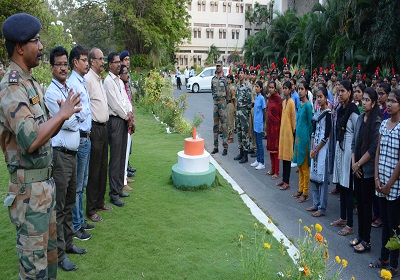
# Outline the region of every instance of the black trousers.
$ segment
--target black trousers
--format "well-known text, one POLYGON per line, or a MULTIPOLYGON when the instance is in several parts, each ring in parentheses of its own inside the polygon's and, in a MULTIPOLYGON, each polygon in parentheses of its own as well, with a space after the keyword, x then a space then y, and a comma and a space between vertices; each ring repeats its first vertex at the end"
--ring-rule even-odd
POLYGON ((98 208, 102 207, 105 203, 104 198, 106 190, 107 180, 108 154, 108 132, 106 123, 103 124, 92 122, 92 127, 90 136, 91 144, 91 148, 89 168, 88 181, 86 192, 86 214, 89 216, 95 214, 98 208))
POLYGON ((287 184, 289 184, 291 168, 291 161, 282 160, 283 164, 283 174, 282 181, 287 184))
POLYGON ((56 187, 56 203, 55 207, 56 213, 58 261, 62 261, 66 256, 66 250, 70 249, 73 245, 74 230, 72 220, 72 210, 75 204, 76 198, 76 163, 77 159, 76 155, 72 155, 53 149, 53 176, 56 187))
POLYGON ((353 227, 353 174, 351 170, 349 178, 350 182, 349 184, 349 188, 343 187, 344 186, 339 186, 340 194, 340 207, 341 213, 340 213, 342 221, 343 220, 347 220, 347 226, 349 227, 353 227))
POLYGON ((114 200, 119 199, 120 194, 122 194, 122 190, 124 185, 125 167, 126 152, 128 132, 127 127, 127 122, 119 117, 111 116, 107 124, 108 130, 108 137, 110 149, 109 170, 110 199, 114 200))
POLYGON ((381 257, 380 257, 382 261, 386 261, 390 259, 390 266, 393 268, 398 268, 399 250, 388 250, 385 246, 389 238, 393 237, 395 231, 396 231, 396 235, 400 235, 400 230, 398 227, 400 224, 400 198, 390 201, 383 197, 384 198, 379 197, 378 200, 381 213, 382 227, 382 234, 381 257))
POLYGON ((370 242, 371 227, 372 213, 372 206, 375 188, 375 183, 373 177, 369 178, 357 178, 357 176, 354 176, 354 188, 358 204, 357 203, 358 215, 358 235, 360 239, 368 243, 370 242))

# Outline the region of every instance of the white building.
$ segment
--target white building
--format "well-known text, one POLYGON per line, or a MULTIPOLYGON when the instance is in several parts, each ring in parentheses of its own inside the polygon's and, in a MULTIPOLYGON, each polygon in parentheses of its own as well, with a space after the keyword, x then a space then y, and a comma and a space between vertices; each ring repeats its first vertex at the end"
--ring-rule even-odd
POLYGON ((202 68, 207 57, 207 52, 213 43, 221 53, 220 59, 226 64, 228 55, 233 51, 237 50, 241 52, 247 37, 259 31, 264 26, 258 26, 245 21, 245 11, 253 9, 256 2, 267 7, 273 3, 273 10, 281 13, 291 7, 298 9, 302 6, 311 8, 318 0, 302 0, 300 5, 293 0, 212 0, 191 0, 187 8, 190 15, 191 43, 185 42, 180 46, 176 56, 177 65, 182 67, 191 66, 195 63, 202 68))

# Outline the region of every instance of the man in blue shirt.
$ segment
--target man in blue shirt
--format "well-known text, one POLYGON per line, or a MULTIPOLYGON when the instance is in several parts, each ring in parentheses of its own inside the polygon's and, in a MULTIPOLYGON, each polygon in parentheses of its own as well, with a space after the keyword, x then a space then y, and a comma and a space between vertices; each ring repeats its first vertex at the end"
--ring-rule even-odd
MULTIPOLYGON (((76 156, 79 145, 79 125, 80 127, 79 113, 75 113, 69 119, 65 121, 57 135, 52 138, 53 156, 53 175, 56 186, 56 213, 57 233, 58 263, 60 267, 66 271, 76 270, 78 267, 70 262, 66 253, 79 254, 87 253, 85 249, 80 249, 74 244, 72 240, 74 233, 72 222, 72 209, 75 203, 76 175, 76 156)), ((65 101, 71 89, 67 88, 66 81, 68 70, 68 53, 63 47, 59 46, 50 51, 50 66, 53 77, 52 81, 46 91, 45 96, 46 105, 51 116, 55 116, 60 109, 58 101, 65 101)))
POLYGON ((78 117, 80 121, 79 124, 79 132, 80 138, 77 156, 76 198, 76 202, 73 211, 73 224, 75 231, 75 238, 82 240, 87 240, 92 236, 84 230, 90 230, 95 227, 84 222, 83 203, 84 193, 88 180, 88 176, 90 153, 91 148, 90 133, 92 125, 92 117, 89 94, 85 86, 85 80, 84 76, 88 71, 88 51, 81 46, 75 46, 70 53, 69 62, 72 72, 67 82, 68 86, 74 90, 74 92, 79 92, 81 96, 82 109, 78 117))

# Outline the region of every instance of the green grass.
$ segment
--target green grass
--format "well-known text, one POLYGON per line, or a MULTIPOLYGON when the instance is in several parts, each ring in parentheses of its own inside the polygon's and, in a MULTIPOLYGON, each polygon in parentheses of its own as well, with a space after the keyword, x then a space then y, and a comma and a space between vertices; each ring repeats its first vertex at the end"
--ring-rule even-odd
MULTIPOLYGON (((116 207, 111 211, 100 213, 104 220, 92 231, 93 237, 88 241, 83 242, 75 240, 75 244, 88 250, 87 254, 82 256, 70 255, 71 261, 79 266, 78 271, 70 272, 58 271, 58 279, 233 279, 247 279, 241 260, 241 252, 238 241, 239 234, 243 234, 246 239, 253 235, 253 225, 256 221, 239 196, 223 178, 218 174, 218 186, 197 191, 184 191, 174 188, 171 179, 171 166, 177 162, 177 152, 183 149, 184 135, 165 133, 165 126, 156 122, 152 116, 139 108, 135 108, 136 132, 133 137, 133 151, 130 162, 137 170, 130 198, 124 198, 125 206, 121 208, 116 207)), ((17 260, 15 246, 15 230, 8 218, 7 206, 0 208, 0 279, 17 279, 17 260)), ((279 242, 272 240, 269 261, 277 266, 271 266, 271 272, 277 272, 280 266, 292 263, 287 256, 283 257, 279 251, 279 242)), ((4 161, 0 166, 0 181, 1 185, 0 200, 2 201, 7 190, 8 177, 4 161)), ((109 200, 106 194, 107 205, 109 200)))

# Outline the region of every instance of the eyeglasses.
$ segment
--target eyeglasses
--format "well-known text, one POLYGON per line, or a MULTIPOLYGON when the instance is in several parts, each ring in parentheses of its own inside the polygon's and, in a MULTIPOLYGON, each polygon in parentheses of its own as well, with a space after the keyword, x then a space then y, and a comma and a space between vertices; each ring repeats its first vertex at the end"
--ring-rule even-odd
POLYGON ((388 99, 387 98, 386 103, 389 103, 394 104, 399 103, 397 100, 393 99, 388 99))
POLYGON ((100 57, 98 58, 94 57, 92 58, 100 61, 104 61, 105 58, 104 57, 100 57))
POLYGON ((55 63, 53 66, 60 68, 63 68, 61 67, 67 68, 68 67, 68 63, 55 63))
POLYGON ((36 37, 38 38, 34 38, 27 41, 30 42, 37 44, 35 45, 40 45, 38 44, 42 41, 40 41, 40 37, 36 37))
POLYGON ((77 59, 83 61, 84 63, 88 62, 88 59, 86 58, 82 58, 84 59, 81 58, 79 59, 77 59))

